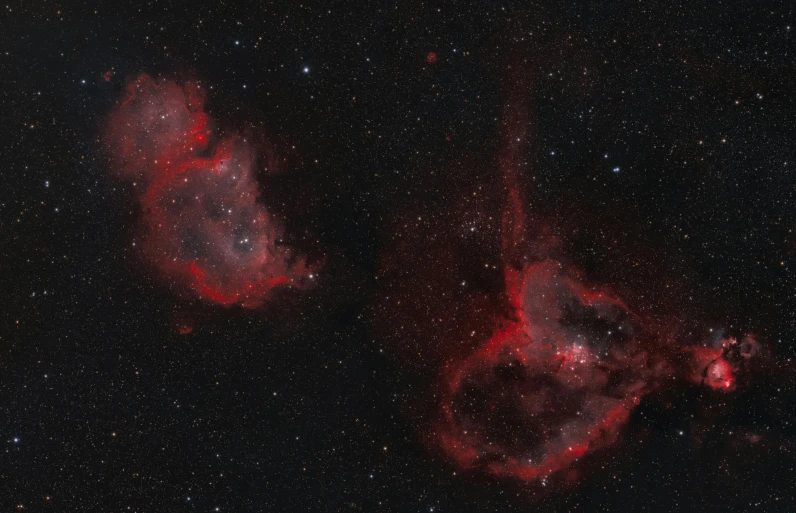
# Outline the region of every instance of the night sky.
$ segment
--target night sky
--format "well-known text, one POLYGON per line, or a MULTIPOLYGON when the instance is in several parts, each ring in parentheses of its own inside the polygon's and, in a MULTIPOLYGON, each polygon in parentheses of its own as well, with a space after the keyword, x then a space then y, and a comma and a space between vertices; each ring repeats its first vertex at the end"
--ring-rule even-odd
POLYGON ((15 1, 0 8, 0 132, 3 142, 0 192, 0 512, 215 512, 796 511, 796 150, 796 19, 790 2, 355 2, 92 2, 15 1))

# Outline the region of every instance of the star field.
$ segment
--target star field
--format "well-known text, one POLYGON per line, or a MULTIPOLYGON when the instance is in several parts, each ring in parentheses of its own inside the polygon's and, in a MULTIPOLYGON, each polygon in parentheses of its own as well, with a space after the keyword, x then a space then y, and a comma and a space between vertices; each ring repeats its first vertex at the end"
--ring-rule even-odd
POLYGON ((793 7, 786 2, 673 3, 373 2, 34 2, 0 5, 0 133, 4 144, 0 201, 0 511, 219 512, 793 511, 796 341, 796 122, 793 7), (621 361, 622 369, 577 371, 561 377, 523 342, 492 344, 520 350, 492 357, 486 347, 529 313, 534 321, 511 333, 565 337, 545 357, 564 359, 588 348, 573 364, 621 361), (539 261, 559 262, 577 300, 555 302, 544 284, 523 297, 511 286, 539 261), (566 389, 581 379, 612 381, 624 405, 598 434, 582 415, 600 422, 614 402, 569 404, 566 389), (130 84, 142 75, 176 93, 124 109, 130 84), (653 333, 619 358, 607 354, 617 339, 623 343, 634 333, 653 333), (530 426, 527 412, 555 402, 573 407, 564 414, 547 405, 530 426), (578 436, 592 445, 575 456, 568 442, 578 436), (592 309, 591 294, 599 290, 612 300, 592 309), (199 112, 212 122, 191 132, 199 112), (555 389, 557 397, 523 396, 555 389), (201 109, 190 91, 202 90, 201 109), (441 423, 446 404, 455 410, 441 423))

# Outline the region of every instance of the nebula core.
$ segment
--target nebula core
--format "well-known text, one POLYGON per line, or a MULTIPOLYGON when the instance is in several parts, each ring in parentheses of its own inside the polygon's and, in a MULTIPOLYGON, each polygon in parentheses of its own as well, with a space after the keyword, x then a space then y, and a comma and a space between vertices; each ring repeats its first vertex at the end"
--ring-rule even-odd
POLYGON ((215 136, 210 117, 204 112, 205 90, 196 83, 177 84, 173 81, 158 81, 144 73, 127 83, 125 96, 107 117, 103 139, 109 150, 112 166, 122 179, 131 181, 142 211, 142 243, 144 256, 174 288, 181 291, 189 290, 203 299, 225 306, 259 307, 278 286, 304 286, 313 277, 304 259, 298 257, 281 242, 282 227, 258 200, 258 183, 255 177, 258 150, 243 135, 215 136))

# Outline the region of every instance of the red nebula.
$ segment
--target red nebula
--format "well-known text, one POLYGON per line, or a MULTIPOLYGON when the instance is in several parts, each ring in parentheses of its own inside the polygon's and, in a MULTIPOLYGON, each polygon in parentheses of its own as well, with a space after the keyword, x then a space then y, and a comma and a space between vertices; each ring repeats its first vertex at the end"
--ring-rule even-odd
POLYGON ((494 335, 479 349, 453 368, 446 382, 442 420, 437 429, 441 448, 459 465, 465 468, 479 468, 491 475, 529 480, 543 478, 566 467, 589 452, 613 442, 640 398, 654 388, 658 379, 669 374, 669 368, 662 357, 647 350, 651 337, 638 317, 631 313, 620 300, 600 290, 587 288, 576 278, 568 275, 558 262, 549 260, 528 265, 518 291, 516 321, 494 335))
POLYGON ((437 59, 438 58, 436 53, 432 51, 429 51, 426 57, 426 59, 427 63, 432 64, 436 63, 437 59))
MULTIPOLYGON (((636 407, 688 382, 705 387, 706 395, 729 393, 749 377, 747 362, 756 352, 754 339, 747 335, 740 344, 729 338, 701 336, 668 293, 660 293, 660 281, 643 279, 651 273, 638 273, 604 263, 601 269, 621 278, 616 290, 589 280, 573 263, 580 238, 593 236, 579 227, 580 217, 567 215, 547 193, 530 197, 538 187, 534 158, 526 148, 534 141, 534 117, 529 114, 535 64, 514 74, 500 125, 501 146, 492 166, 485 166, 483 156, 463 157, 456 162, 454 183, 429 177, 430 198, 417 199, 394 224, 393 237, 382 258, 379 276, 380 300, 374 309, 373 324, 392 354, 427 377, 432 392, 407 399, 407 414, 415 419, 430 450, 441 454, 457 471, 525 482, 561 477, 561 483, 575 481, 581 473, 580 460, 600 457, 600 452, 618 442, 636 407)), ((682 281, 664 274, 666 288, 680 289, 682 281)), ((600 272, 584 251, 585 265, 600 272)), ((627 247, 642 254, 646 247, 627 247)))
POLYGON ((719 339, 709 345, 688 345, 677 334, 676 326, 631 309, 629 301, 599 285, 589 284, 574 266, 562 263, 562 242, 536 219, 535 232, 528 232, 517 175, 510 163, 517 157, 516 144, 509 144, 501 160, 507 197, 501 225, 501 241, 505 308, 495 310, 493 334, 464 357, 451 356, 441 382, 436 422, 432 422, 430 438, 458 468, 479 471, 497 477, 531 481, 544 479, 557 472, 569 469, 576 461, 616 442, 635 408, 645 396, 667 386, 679 377, 723 393, 735 390, 737 373, 756 351, 754 339, 747 335, 739 345, 734 338, 719 339))
POLYGON ((475 351, 449 368, 443 387, 440 418, 433 430, 438 444, 453 462, 464 469, 478 469, 494 476, 530 480, 542 479, 568 467, 583 456, 615 442, 633 410, 645 396, 683 372, 678 361, 685 354, 684 376, 690 381, 725 393, 735 388, 735 375, 742 362, 756 351, 754 339, 748 335, 740 345, 732 338, 724 339, 721 347, 679 346, 668 337, 662 337, 654 322, 631 312, 622 300, 599 288, 584 285, 582 279, 553 259, 526 265, 519 282, 509 289, 509 301, 516 309, 512 319, 475 351))
POLYGON ((704 347, 686 348, 691 353, 692 358, 689 362, 686 378, 693 383, 706 385, 715 390, 721 390, 728 391, 733 389, 734 385, 734 380, 731 365, 722 357, 722 350, 704 347))
POLYGON ((688 355, 688 361, 685 371, 685 378, 695 384, 707 386, 714 390, 728 392, 734 390, 736 386, 736 379, 735 375, 742 366, 752 357, 757 354, 758 348, 757 342, 753 336, 745 335, 740 342, 734 337, 723 339, 720 347, 690 346, 683 348, 683 352, 688 355))
POLYGON ((523 159, 520 149, 530 129, 526 102, 511 98, 504 119, 504 145, 498 160, 504 191, 500 238, 505 306, 493 312, 493 333, 466 355, 457 358, 459 344, 453 340, 437 396, 436 420, 431 423, 430 440, 459 468, 483 472, 496 477, 533 481, 570 468, 576 461, 616 442, 641 398, 667 386, 679 377, 722 393, 735 390, 738 374, 756 351, 755 339, 747 335, 739 345, 732 337, 688 346, 687 337, 677 335, 678 320, 663 321, 646 312, 642 315, 631 308, 632 299, 624 299, 601 286, 589 285, 568 261, 560 238, 537 214, 530 228, 521 186, 523 159))
POLYGON ((125 97, 108 116, 104 140, 110 150, 112 164, 122 177, 132 180, 141 206, 144 238, 143 252, 149 262, 176 288, 190 290, 199 297, 224 306, 238 305, 251 308, 260 306, 277 286, 302 286, 310 275, 308 266, 281 243, 282 228, 259 201, 258 183, 255 177, 257 150, 244 136, 234 135, 214 140, 210 117, 203 111, 205 92, 199 85, 190 83, 181 86, 172 81, 156 81, 143 73, 127 84, 125 97))

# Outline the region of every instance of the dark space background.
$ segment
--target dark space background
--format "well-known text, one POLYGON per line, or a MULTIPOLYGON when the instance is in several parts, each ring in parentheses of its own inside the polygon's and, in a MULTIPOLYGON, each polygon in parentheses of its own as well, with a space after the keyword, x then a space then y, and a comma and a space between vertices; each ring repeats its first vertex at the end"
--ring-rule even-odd
MULTIPOLYGON (((0 8, 0 128, 3 142, 0 190, 0 511, 441 511, 794 511, 794 378, 796 211, 794 16, 789 2, 583 2, 379 2, 302 4, 295 2, 30 2, 0 8), (568 241, 570 258, 598 280, 649 291, 651 306, 692 320, 696 329, 753 331, 767 351, 764 368, 730 398, 684 387, 637 407, 623 442, 600 453, 582 479, 558 490, 529 493, 525 486, 458 472, 423 444, 409 405, 432 381, 417 351, 397 352, 382 340, 383 288, 376 278, 384 251, 393 246, 398 219, 421 205, 449 206, 476 184, 499 189, 500 120, 508 97, 527 97, 530 124, 526 186, 533 208, 578 234, 568 241), (141 72, 167 77, 192 77, 211 87, 207 110, 230 130, 252 124, 265 132, 282 162, 280 174, 264 178, 263 201, 283 215, 305 253, 326 256, 330 264, 317 291, 286 292, 280 301, 257 310, 226 309, 176 297, 158 278, 141 271, 129 239, 136 208, 125 185, 109 178, 98 129, 122 90, 125 77, 141 72), (182 336, 174 326, 188 318, 194 331, 182 336)), ((471 254, 491 251, 474 240, 471 254)))

